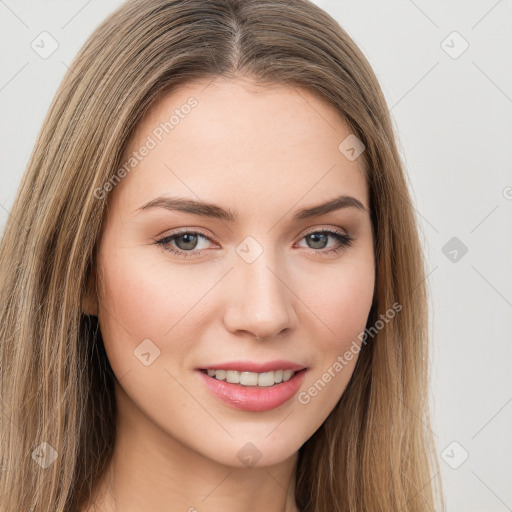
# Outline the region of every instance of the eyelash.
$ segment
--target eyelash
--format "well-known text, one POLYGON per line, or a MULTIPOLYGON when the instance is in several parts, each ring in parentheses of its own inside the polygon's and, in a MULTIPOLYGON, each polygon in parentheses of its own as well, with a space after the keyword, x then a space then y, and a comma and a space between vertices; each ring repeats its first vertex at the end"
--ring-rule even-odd
MULTIPOLYGON (((189 258, 201 255, 202 251, 192 250, 186 251, 175 248, 170 245, 171 241, 185 234, 189 234, 198 235, 206 239, 211 241, 209 237, 198 231, 193 231, 185 229, 166 236, 156 241, 156 244, 161 246, 166 251, 170 252, 175 255, 182 258, 189 258)), ((313 234, 326 234, 336 239, 341 244, 337 247, 328 249, 317 249, 309 248, 316 253, 325 254, 336 254, 352 246, 354 240, 353 237, 345 233, 332 230, 322 229, 311 231, 303 235, 301 239, 313 234)))

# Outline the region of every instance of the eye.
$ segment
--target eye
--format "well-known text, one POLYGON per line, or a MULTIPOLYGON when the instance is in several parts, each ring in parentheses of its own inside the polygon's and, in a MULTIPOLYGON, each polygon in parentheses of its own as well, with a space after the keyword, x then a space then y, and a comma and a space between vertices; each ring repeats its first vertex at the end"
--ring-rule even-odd
POLYGON ((316 231, 312 231, 306 234, 302 239, 306 240, 309 248, 316 249, 321 249, 315 252, 326 253, 337 253, 351 246, 354 238, 344 232, 331 230, 318 230, 316 231), (329 238, 333 239, 337 241, 337 245, 326 249, 329 238))
POLYGON ((155 242, 165 250, 170 252, 179 257, 188 258, 186 257, 201 256, 202 249, 197 248, 199 241, 211 241, 211 239, 200 232, 194 231, 183 230, 158 240, 155 242))

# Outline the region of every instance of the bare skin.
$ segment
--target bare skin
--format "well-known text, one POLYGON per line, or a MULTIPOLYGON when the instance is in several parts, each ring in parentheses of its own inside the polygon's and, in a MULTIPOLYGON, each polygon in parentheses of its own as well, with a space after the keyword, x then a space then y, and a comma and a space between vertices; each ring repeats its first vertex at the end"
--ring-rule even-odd
POLYGON ((337 147, 352 132, 336 110, 305 90, 279 86, 262 88, 248 78, 232 80, 218 78, 210 83, 190 83, 161 98, 140 122, 125 151, 125 160, 151 137, 158 143, 113 190, 98 253, 98 278, 84 304, 85 312, 98 315, 108 358, 117 377, 118 431, 113 460, 93 503, 81 511, 128 512, 298 511, 293 494, 299 449, 321 425, 338 402, 352 374, 357 355, 305 404, 297 400, 325 374, 364 330, 372 302, 375 281, 373 244, 368 190, 360 158, 350 162, 337 147), (263 412, 244 411, 221 401, 205 387, 196 368, 232 360, 271 361, 278 358, 299 363, 308 370, 297 394, 280 406, 263 412), (141 206, 162 195, 213 203, 238 215, 234 221, 156 207, 140 210, 141 206), (365 209, 350 206, 299 220, 292 220, 296 211, 325 203, 342 195, 355 197, 365 209), (160 142, 153 133, 192 97, 198 102, 160 142), (133 352, 147 338, 161 352, 147 367, 133 352), (248 466, 238 454, 249 442, 258 455, 258 463, 248 466), (180 234, 163 246, 155 242, 176 233, 181 228, 196 234, 197 244, 180 234), (237 249, 242 247, 262 253, 250 264, 237 249), (324 230, 348 234, 354 239, 348 247, 324 230))

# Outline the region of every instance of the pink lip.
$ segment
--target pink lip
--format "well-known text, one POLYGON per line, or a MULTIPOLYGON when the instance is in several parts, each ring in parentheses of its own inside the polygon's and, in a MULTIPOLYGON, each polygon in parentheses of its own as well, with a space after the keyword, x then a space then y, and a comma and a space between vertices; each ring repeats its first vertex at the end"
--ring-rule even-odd
MULTIPOLYGON (((278 407, 288 401, 296 394, 302 383, 306 373, 306 369, 300 369, 292 378, 287 381, 268 387, 245 386, 221 381, 209 376, 200 370, 196 372, 200 377, 206 386, 214 395, 225 403, 231 406, 245 411, 256 412, 261 412, 271 410, 278 407)), ((223 365, 219 365, 223 370, 227 367, 223 365)), ((280 368, 284 369, 282 365, 280 368)))
POLYGON ((305 366, 290 361, 280 360, 270 361, 265 363, 261 363, 249 361, 245 361, 234 361, 205 366, 197 369, 216 369, 242 371, 261 373, 279 370, 281 369, 286 370, 299 371, 305 368, 305 366))

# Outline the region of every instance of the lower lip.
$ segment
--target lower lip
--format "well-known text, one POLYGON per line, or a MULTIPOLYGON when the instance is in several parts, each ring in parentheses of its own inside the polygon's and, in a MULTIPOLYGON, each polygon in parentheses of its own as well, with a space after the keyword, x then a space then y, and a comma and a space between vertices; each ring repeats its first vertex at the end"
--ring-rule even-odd
POLYGON ((198 370, 197 372, 205 385, 217 398, 229 405, 241 410, 255 412, 262 412, 271 410, 280 406, 292 398, 296 393, 300 387, 304 379, 306 372, 306 368, 297 372, 290 380, 268 387, 263 387, 245 386, 238 384, 233 384, 210 377, 205 373, 198 370))

